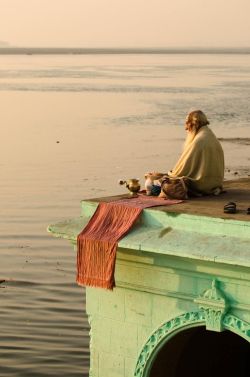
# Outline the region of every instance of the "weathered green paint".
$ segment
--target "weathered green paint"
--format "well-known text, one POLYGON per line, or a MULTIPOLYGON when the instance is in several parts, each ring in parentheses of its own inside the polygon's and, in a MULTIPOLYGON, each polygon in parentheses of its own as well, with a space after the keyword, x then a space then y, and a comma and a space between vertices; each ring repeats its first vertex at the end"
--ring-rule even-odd
MULTIPOLYGON (((91 360, 90 377, 148 377, 151 365, 161 347, 178 332, 189 327, 205 325, 208 331, 221 331, 227 329, 250 341, 250 218, 242 215, 240 219, 176 212, 169 207, 167 211, 152 209, 144 210, 140 220, 127 236, 119 242, 115 276, 117 285, 113 292, 94 288, 86 288, 87 311, 91 328, 91 360)), ((83 201, 81 217, 75 219, 49 226, 49 232, 56 236, 65 238, 75 244, 77 235, 87 223, 97 206, 97 201, 83 201)))

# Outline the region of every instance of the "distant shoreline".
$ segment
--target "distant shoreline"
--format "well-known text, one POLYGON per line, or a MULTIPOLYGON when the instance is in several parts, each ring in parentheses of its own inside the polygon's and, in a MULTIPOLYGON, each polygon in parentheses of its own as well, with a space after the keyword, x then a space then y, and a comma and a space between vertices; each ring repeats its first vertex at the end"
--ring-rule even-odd
POLYGON ((34 47, 0 47, 0 55, 63 55, 67 54, 72 55, 81 55, 116 54, 250 54, 250 47, 246 48, 48 48, 40 47, 42 48, 34 47))

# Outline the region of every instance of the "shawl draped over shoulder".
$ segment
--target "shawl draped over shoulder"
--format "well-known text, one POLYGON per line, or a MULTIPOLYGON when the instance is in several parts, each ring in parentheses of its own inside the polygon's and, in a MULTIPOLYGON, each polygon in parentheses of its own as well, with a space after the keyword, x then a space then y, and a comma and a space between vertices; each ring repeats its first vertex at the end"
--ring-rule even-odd
POLYGON ((196 192, 207 194, 215 193, 215 191, 222 188, 224 176, 224 154, 220 143, 210 128, 206 126, 204 126, 199 129, 194 138, 188 138, 181 156, 172 171, 168 173, 170 177, 180 177, 187 178, 189 187, 196 192))

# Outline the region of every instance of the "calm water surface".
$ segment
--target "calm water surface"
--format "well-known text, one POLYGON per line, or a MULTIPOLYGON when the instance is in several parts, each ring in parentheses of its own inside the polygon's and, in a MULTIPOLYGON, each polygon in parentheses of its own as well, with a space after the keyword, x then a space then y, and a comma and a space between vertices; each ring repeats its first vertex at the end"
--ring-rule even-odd
POLYGON ((118 179, 137 177, 142 180, 145 171, 154 170, 166 171, 172 167, 181 150, 185 135, 183 127, 186 112, 193 108, 202 108, 211 120, 211 127, 222 140, 227 166, 227 177, 249 175, 250 75, 250 55, 189 55, 179 55, 43 56, 0 56, 1 147, 0 152, 0 278, 7 281, 0 286, 1 303, 0 318, 0 376, 65 376, 69 377, 88 376, 89 359, 88 338, 89 327, 85 313, 85 302, 84 289, 75 285, 75 253, 67 242, 53 238, 45 232, 48 224, 79 215, 81 199, 119 193, 125 190, 117 184, 118 179))

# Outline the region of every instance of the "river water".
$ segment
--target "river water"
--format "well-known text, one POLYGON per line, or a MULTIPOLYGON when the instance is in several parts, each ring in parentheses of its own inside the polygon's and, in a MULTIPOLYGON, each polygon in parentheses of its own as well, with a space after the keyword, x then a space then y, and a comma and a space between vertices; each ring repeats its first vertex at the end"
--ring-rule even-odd
POLYGON ((250 54, 172 54, 126 55, 112 54, 108 55, 0 55, 0 106, 1 110, 0 187, 0 279, 6 279, 0 286, 0 377, 65 376, 69 377, 88 376, 89 360, 89 327, 85 312, 85 302, 84 289, 75 285, 75 254, 71 246, 65 241, 53 238, 46 232, 47 224, 78 216, 80 211, 80 199, 123 193, 125 188, 118 185, 118 179, 137 177, 143 182, 144 172, 152 170, 166 171, 172 168, 181 151, 185 136, 183 125, 188 110, 200 108, 207 114, 213 130, 221 140, 225 153, 227 179, 249 175, 250 113, 250 54))

